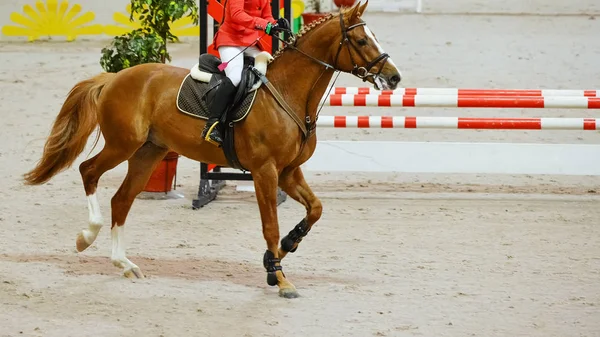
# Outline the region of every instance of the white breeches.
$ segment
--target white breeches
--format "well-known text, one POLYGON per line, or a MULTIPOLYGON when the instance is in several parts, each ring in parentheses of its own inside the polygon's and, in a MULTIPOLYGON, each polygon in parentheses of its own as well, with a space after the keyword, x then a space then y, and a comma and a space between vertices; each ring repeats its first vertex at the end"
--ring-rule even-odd
POLYGON ((255 46, 250 47, 236 57, 235 55, 241 52, 245 47, 229 46, 223 46, 218 48, 218 50, 220 57, 223 62, 229 62, 225 70, 226 75, 231 81, 233 85, 237 87, 241 80, 242 72, 244 66, 243 57, 245 55, 255 58, 261 51, 255 46))

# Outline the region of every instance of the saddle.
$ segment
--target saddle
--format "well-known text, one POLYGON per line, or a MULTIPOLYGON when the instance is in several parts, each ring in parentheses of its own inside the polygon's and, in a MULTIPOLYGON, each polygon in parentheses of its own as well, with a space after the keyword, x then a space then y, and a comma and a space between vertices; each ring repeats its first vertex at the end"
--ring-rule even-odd
MULTIPOLYGON (((268 62, 273 58, 268 52, 262 52, 254 58, 244 56, 244 66, 240 83, 234 96, 226 111, 222 116, 218 126, 223 136, 223 151, 231 168, 246 170, 240 164, 235 150, 234 135, 234 124, 245 119, 249 113, 254 103, 258 88, 263 84, 268 62)), ((224 71, 220 71, 218 67, 222 62, 219 58, 211 54, 206 53, 201 55, 198 63, 191 68, 190 73, 182 80, 176 99, 176 104, 179 111, 190 116, 206 120, 209 118, 209 110, 206 102, 207 96, 220 84, 222 79, 226 76, 224 71)))

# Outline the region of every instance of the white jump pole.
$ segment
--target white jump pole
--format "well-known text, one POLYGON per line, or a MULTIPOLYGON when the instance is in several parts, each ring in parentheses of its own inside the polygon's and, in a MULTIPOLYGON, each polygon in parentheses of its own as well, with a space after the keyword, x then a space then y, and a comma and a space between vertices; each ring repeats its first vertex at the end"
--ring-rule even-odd
POLYGON ((557 108, 580 109, 600 109, 600 97, 561 96, 533 97, 518 96, 514 97, 470 96, 442 95, 390 95, 360 94, 333 94, 323 98, 321 102, 328 106, 345 106, 356 107, 360 106, 381 107, 455 107, 478 108, 557 108))
POLYGON ((407 128, 430 129, 485 129, 508 130, 579 130, 592 131, 598 129, 599 119, 593 118, 549 118, 545 117, 535 118, 498 118, 454 117, 406 116, 328 116, 320 115, 317 124, 318 127, 335 128, 407 128))

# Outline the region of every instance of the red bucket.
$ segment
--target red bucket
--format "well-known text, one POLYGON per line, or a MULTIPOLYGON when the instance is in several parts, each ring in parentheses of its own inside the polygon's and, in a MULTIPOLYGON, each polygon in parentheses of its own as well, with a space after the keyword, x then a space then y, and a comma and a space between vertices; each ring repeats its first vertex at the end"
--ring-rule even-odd
POLYGON ((144 191, 149 192, 168 192, 172 190, 173 182, 174 177, 176 173, 177 165, 179 154, 175 152, 170 151, 161 161, 153 172, 151 176, 144 189, 144 191))

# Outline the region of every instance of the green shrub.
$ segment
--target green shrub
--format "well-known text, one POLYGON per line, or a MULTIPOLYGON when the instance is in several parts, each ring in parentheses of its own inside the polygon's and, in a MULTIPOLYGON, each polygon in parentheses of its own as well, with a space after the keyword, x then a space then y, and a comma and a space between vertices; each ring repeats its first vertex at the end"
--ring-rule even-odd
POLYGON ((191 17, 194 24, 198 25, 198 7, 195 0, 131 0, 131 11, 130 20, 133 20, 134 14, 138 14, 142 27, 120 36, 114 37, 110 45, 101 50, 102 55, 100 61, 101 68, 108 72, 116 72, 129 67, 144 63, 164 63, 172 60, 167 51, 167 41, 177 41, 178 37, 171 33, 169 24, 185 16, 191 17))
POLYGON ((165 55, 166 51, 163 47, 164 41, 159 35, 147 29, 137 29, 130 32, 114 38, 109 46, 101 50, 102 55, 100 61, 101 67, 107 72, 117 72, 123 69, 140 64, 147 63, 164 63, 164 58, 171 60, 170 55, 165 55))
POLYGON ((165 40, 174 41, 178 40, 177 36, 173 35, 170 30, 169 24, 181 18, 186 14, 191 17, 194 24, 198 25, 198 8, 196 0, 131 0, 131 9, 130 20, 132 20, 135 12, 140 14, 140 20, 143 28, 149 28, 156 32, 165 40))

